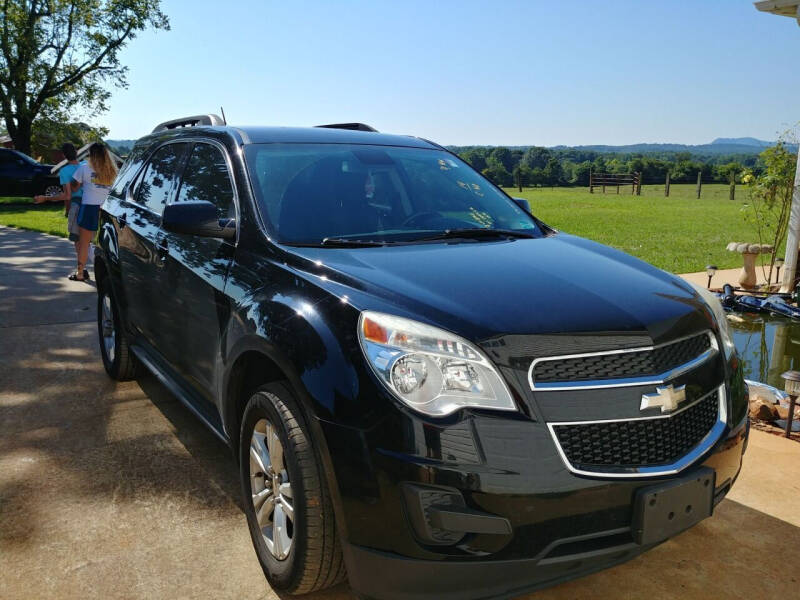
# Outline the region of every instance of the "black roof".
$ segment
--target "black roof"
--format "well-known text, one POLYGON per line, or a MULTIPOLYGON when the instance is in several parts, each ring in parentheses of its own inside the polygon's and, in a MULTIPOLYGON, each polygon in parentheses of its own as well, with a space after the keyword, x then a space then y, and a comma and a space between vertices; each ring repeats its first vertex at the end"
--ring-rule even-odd
POLYGON ((159 129, 137 141, 137 145, 190 136, 206 134, 217 138, 227 136, 232 137, 242 144, 275 143, 331 143, 400 146, 430 149, 441 149, 435 143, 411 136, 388 134, 358 130, 323 127, 280 127, 213 125, 196 125, 196 126, 159 129))
POLYGON ((229 127, 239 133, 244 143, 341 143, 404 146, 432 149, 438 146, 416 137, 354 130, 338 129, 319 127, 229 127))

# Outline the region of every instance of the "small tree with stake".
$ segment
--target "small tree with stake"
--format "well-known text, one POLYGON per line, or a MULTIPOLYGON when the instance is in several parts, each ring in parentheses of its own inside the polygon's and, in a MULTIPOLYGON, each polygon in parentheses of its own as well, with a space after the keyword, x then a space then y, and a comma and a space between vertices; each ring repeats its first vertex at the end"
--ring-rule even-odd
POLYGON ((750 187, 750 198, 749 209, 745 213, 745 219, 754 225, 760 243, 769 243, 777 251, 771 255, 767 281, 771 281, 773 268, 780 243, 785 237, 788 225, 792 201, 796 163, 796 156, 788 151, 783 141, 763 151, 759 156, 764 166, 763 172, 757 177, 746 171, 741 180, 750 187))
POLYGON ((69 122, 71 114, 80 108, 88 117, 103 112, 110 94, 105 84, 125 87, 127 68, 119 63, 119 51, 139 32, 149 28, 169 29, 169 20, 160 10, 160 0, 0 0, 0 114, 17 150, 30 154, 35 120, 42 118, 55 122, 69 122))

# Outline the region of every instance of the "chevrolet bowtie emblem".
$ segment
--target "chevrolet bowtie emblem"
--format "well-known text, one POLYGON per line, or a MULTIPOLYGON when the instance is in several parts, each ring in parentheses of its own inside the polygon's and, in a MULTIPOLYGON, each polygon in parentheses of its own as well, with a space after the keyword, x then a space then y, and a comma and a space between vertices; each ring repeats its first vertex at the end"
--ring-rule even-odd
POLYGON ((660 407, 662 413, 674 411, 686 398, 685 385, 674 388, 671 384, 665 387, 656 387, 656 393, 652 394, 643 394, 641 403, 640 410, 644 410, 650 408, 660 407))

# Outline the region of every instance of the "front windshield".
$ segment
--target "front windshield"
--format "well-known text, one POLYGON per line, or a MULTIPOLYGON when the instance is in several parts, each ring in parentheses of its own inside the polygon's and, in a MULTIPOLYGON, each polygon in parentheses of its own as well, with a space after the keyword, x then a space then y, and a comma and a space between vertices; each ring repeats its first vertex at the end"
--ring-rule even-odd
POLYGON ((435 238, 437 233, 479 229, 517 232, 526 237, 537 237, 542 234, 534 219, 465 163, 445 151, 419 148, 341 144, 252 144, 245 147, 246 160, 257 198, 278 240, 284 243, 303 245, 317 245, 332 241, 402 243, 435 238))

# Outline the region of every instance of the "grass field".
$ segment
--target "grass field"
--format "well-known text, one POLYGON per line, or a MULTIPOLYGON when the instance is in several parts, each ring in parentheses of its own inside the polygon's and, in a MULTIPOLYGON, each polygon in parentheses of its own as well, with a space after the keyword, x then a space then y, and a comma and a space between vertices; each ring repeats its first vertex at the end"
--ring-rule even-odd
MULTIPOLYGON (((743 220, 742 207, 747 200, 747 190, 741 186, 737 188, 737 200, 728 200, 728 185, 705 185, 700 201, 695 199, 695 186, 690 184, 673 184, 670 198, 663 197, 663 186, 642 186, 642 196, 632 196, 629 188, 616 193, 589 193, 587 188, 526 188, 521 194, 516 188, 506 188, 510 195, 528 199, 535 215, 560 230, 613 246, 666 270, 678 273, 701 271, 708 264, 714 264, 721 268, 741 267, 741 255, 724 250, 730 241, 757 242, 754 230, 743 220)), ((0 197, 0 224, 41 231, 66 237, 66 222, 61 204, 37 206, 3 206, 9 202, 19 202, 25 199, 0 197)))
POLYGON ((7 206, 7 202, 3 202, 4 198, 0 198, 0 225, 4 225, 43 232, 67 238, 67 220, 64 215, 63 203, 25 206, 7 206))
POLYGON ((670 189, 670 198, 664 198, 664 185, 642 186, 642 196, 632 196, 629 188, 620 190, 619 196, 609 188, 609 193, 596 192, 590 195, 587 188, 525 188, 521 193, 515 188, 505 188, 511 196, 527 198, 535 215, 550 225, 562 231, 588 238, 617 248, 671 272, 680 273, 702 271, 707 263, 722 268, 741 267, 742 261, 740 254, 725 251, 730 241, 758 242, 754 229, 744 221, 742 207, 747 201, 747 190, 742 186, 737 187, 735 201, 728 200, 729 186, 722 184, 703 185, 701 200, 696 200, 694 184, 673 184, 670 189))

